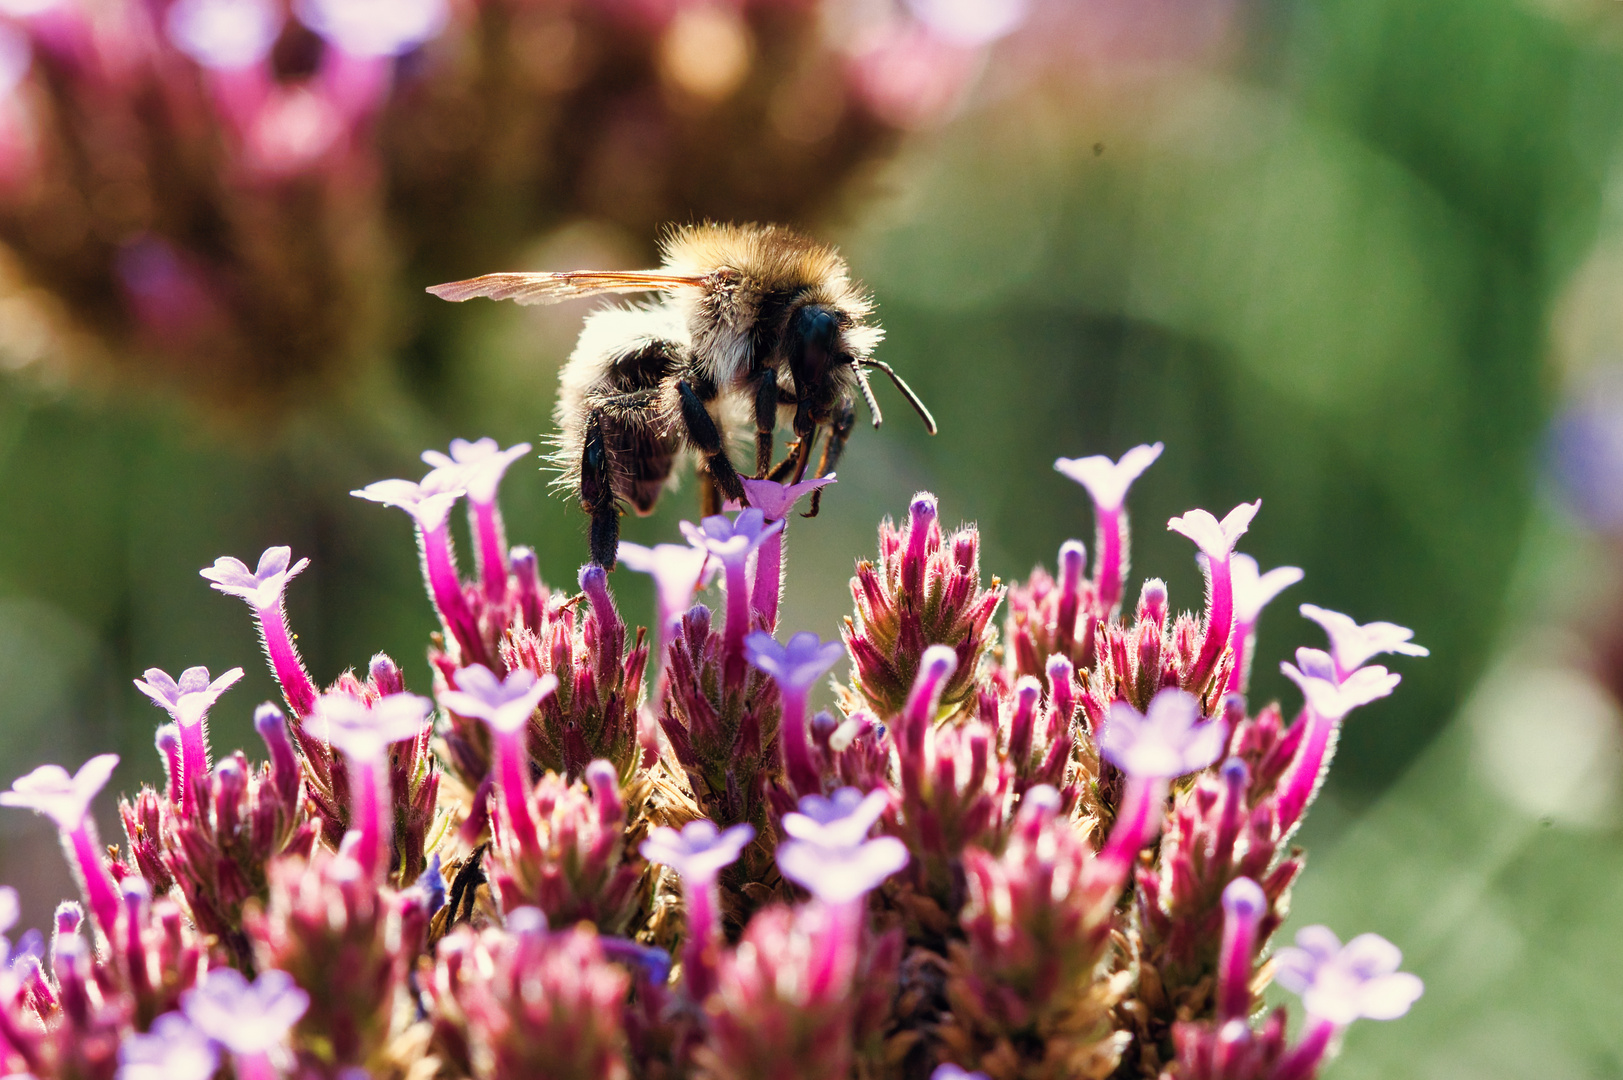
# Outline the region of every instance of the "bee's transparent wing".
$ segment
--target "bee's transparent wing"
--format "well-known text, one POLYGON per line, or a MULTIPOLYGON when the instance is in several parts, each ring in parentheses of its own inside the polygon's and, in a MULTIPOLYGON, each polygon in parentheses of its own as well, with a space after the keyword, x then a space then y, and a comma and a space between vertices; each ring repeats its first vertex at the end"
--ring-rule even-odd
POLYGON ((486 297, 498 300, 512 300, 521 305, 540 305, 604 293, 622 293, 702 287, 706 279, 701 276, 685 276, 653 271, 571 271, 555 273, 533 273, 523 272, 495 273, 460 281, 431 286, 426 291, 443 299, 459 302, 477 297, 486 297))

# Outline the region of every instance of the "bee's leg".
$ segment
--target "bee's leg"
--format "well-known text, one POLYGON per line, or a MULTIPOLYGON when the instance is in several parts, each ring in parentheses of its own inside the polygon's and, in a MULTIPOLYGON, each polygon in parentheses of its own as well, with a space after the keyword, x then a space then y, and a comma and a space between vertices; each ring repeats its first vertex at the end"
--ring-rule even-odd
POLYGON ((726 452, 721 433, 705 406, 705 401, 714 401, 718 393, 716 387, 708 379, 696 378, 692 381, 682 380, 678 382, 682 421, 689 441, 705 456, 709 474, 724 497, 742 502, 744 495, 742 484, 726 452), (694 385, 695 381, 706 396, 702 398, 694 385))
POLYGON ((789 444, 785 458, 773 468, 767 478, 777 483, 786 483, 794 470, 798 457, 800 441, 798 440, 789 444))
POLYGON ((707 517, 722 513, 723 501, 714 479, 706 468, 700 468, 698 475, 699 497, 701 515, 707 517))
POLYGON ((616 564, 619 533, 619 513, 612 474, 613 464, 603 433, 601 410, 594 409, 587 422, 580 471, 580 498, 582 505, 591 516, 590 551, 591 561, 612 570, 616 564))
MULTIPOLYGON (((856 415, 853 402, 843 401, 830 422, 830 428, 816 472, 816 477, 824 477, 835 471, 855 424, 856 415)), ((820 509, 821 488, 812 492, 811 501, 808 511, 801 516, 809 518, 817 516, 820 509)))
POLYGON ((762 371, 754 403, 754 415, 756 427, 756 456, 754 477, 758 479, 766 477, 771 467, 773 451, 773 440, 777 419, 777 410, 780 398, 776 372, 769 367, 762 371))
POLYGON ((804 479, 805 473, 810 460, 811 452, 816 436, 817 430, 814 426, 810 431, 799 440, 797 451, 793 458, 795 466, 793 483, 799 483, 804 479))

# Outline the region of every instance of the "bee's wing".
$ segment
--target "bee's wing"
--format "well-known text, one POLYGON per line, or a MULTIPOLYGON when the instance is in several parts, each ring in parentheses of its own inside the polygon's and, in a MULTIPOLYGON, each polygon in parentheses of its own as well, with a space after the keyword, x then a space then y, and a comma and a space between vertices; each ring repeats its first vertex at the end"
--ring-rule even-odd
POLYGON ((550 304, 573 298, 613 292, 672 291, 684 288, 702 287, 706 279, 702 276, 685 276, 653 271, 571 271, 555 273, 532 273, 524 272, 494 273, 466 280, 431 286, 426 290, 443 299, 458 302, 477 297, 487 297, 498 300, 510 299, 522 305, 550 304))

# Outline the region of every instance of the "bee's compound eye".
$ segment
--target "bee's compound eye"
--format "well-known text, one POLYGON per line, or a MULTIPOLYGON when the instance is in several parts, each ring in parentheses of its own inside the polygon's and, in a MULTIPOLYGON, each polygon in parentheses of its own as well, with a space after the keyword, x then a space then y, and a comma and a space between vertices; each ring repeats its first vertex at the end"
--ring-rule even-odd
POLYGON ((840 325, 837 313, 820 305, 808 304, 797 311, 794 318, 798 335, 807 345, 817 347, 824 351, 832 350, 840 325))

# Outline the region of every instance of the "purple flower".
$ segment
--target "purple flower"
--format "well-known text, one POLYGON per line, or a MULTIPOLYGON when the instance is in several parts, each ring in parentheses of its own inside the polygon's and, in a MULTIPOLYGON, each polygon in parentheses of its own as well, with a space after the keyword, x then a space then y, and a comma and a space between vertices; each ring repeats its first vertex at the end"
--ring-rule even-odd
POLYGON ((783 874, 825 903, 841 906, 857 899, 906 866, 910 856, 903 842, 891 836, 865 839, 888 803, 889 796, 882 788, 863 796, 855 788, 843 788, 830 799, 812 795, 800 800, 801 812, 784 814, 782 826, 789 839, 779 846, 776 859, 783 874))
POLYGON ((257 569, 250 572, 242 561, 230 556, 218 558, 213 566, 199 572, 216 590, 245 600, 254 611, 273 672, 295 714, 302 718, 313 705, 317 691, 300 660, 288 629, 282 602, 287 583, 308 566, 308 558, 290 566, 291 548, 280 546, 266 549, 261 555, 257 569))
POLYGON ((807 690, 836 663, 847 655, 844 644, 839 641, 823 642, 817 634, 807 631, 795 633, 786 645, 781 645, 769 634, 757 630, 747 636, 745 643, 746 656, 750 663, 773 677, 784 693, 807 690))
POLYGON ((269 609, 279 603, 289 581, 310 565, 307 557, 290 566, 291 549, 285 545, 266 549, 260 557, 257 569, 252 571, 239 559, 227 556, 218 558, 212 567, 201 570, 200 575, 212 583, 211 587, 225 594, 243 599, 257 610, 269 609))
POLYGON ((802 631, 794 635, 787 645, 780 645, 765 631, 753 631, 746 639, 744 646, 748 661, 772 677, 778 685, 783 702, 780 741, 787 775, 798 792, 809 794, 820 790, 820 776, 812 760, 807 725, 809 689, 826 671, 847 654, 841 641, 824 643, 816 633, 802 631))
POLYGON ((777 863, 784 876, 804 888, 820 901, 837 906, 852 902, 879 886, 887 878, 906 867, 909 861, 908 850, 901 840, 890 836, 882 836, 852 846, 826 848, 810 841, 790 840, 780 845, 777 851, 777 863))
POLYGON ((681 530, 693 546, 715 557, 726 565, 743 560, 769 536, 783 529, 782 521, 768 523, 762 511, 753 507, 739 512, 734 519, 719 514, 704 518, 698 526, 686 521, 680 523, 681 530))
POLYGON ((475 664, 457 671, 456 679, 459 689, 444 691, 438 696, 443 707, 461 715, 484 720, 493 729, 495 785, 509 830, 513 830, 520 852, 529 853, 539 851, 539 837, 529 803, 532 785, 526 736, 529 719, 541 701, 558 689, 558 677, 549 673, 537 678, 533 672, 521 666, 502 680, 482 665, 475 664))
POLYGON ((788 519, 798 501, 804 496, 837 481, 834 473, 792 484, 763 479, 742 478, 748 505, 761 511, 767 523, 788 519))
POLYGON ((317 702, 316 715, 326 722, 326 741, 357 761, 374 761, 382 758, 390 744, 415 738, 421 733, 432 707, 429 699, 408 693, 397 693, 380 698, 370 707, 363 701, 347 693, 334 692, 323 695, 317 702))
POLYGON ((1164 447, 1160 442, 1150 445, 1141 445, 1128 450, 1117 463, 1105 456, 1096 455, 1078 459, 1059 458, 1055 463, 1055 469, 1086 488, 1099 511, 1103 513, 1122 509, 1131 484, 1162 454, 1164 447))
POLYGON ((1243 503, 1233 509, 1220 522, 1210 513, 1199 508, 1169 520, 1168 529, 1189 538, 1210 560, 1226 562, 1230 559, 1234 545, 1245 532, 1261 505, 1261 500, 1251 503, 1243 503))
POLYGON ((1390 653, 1421 657, 1429 656, 1429 649, 1412 643, 1413 631, 1389 622, 1379 621, 1361 625, 1346 615, 1304 603, 1299 609, 1302 615, 1320 624, 1329 636, 1337 680, 1345 680, 1373 656, 1390 653))
POLYGON ((134 685, 158 705, 166 710, 183 731, 198 724, 221 695, 243 677, 243 668, 231 668, 210 683, 207 667, 197 666, 184 670, 177 682, 161 669, 154 668, 146 670, 144 680, 135 680, 134 685))
POLYGON ((525 667, 516 669, 500 680, 486 667, 476 664, 458 670, 456 677, 458 689, 442 691, 439 695, 440 705, 460 715, 484 720, 499 732, 508 733, 522 731, 541 701, 556 690, 558 683, 556 676, 549 674, 538 677, 525 667))
POLYGON ((458 438, 451 441, 449 455, 433 450, 424 451, 420 457, 433 469, 424 479, 423 486, 442 489, 463 488, 475 503, 488 503, 495 500, 500 483, 509 466, 532 451, 531 443, 520 443, 502 451, 494 438, 485 437, 473 442, 458 438))
POLYGON ((930 1080, 990 1080, 986 1073, 978 1071, 970 1072, 953 1063, 942 1063, 932 1072, 930 1080))
POLYGON ((876 789, 865 795, 856 787, 843 787, 830 796, 810 795, 800 798, 798 812, 784 815, 782 826, 789 838, 810 842, 826 848, 834 848, 857 845, 864 841, 889 804, 890 797, 884 789, 876 789))
POLYGON ((1300 648, 1297 652, 1298 666, 1282 661, 1280 670, 1299 686, 1310 709, 1326 719, 1339 721, 1355 708, 1388 696, 1401 680, 1401 676, 1380 665, 1363 666, 1337 683, 1335 668, 1329 655, 1319 650, 1300 648))
POLYGON ((1282 948, 1275 954, 1277 983, 1302 998, 1304 1009, 1311 1016, 1343 1027, 1360 1018, 1385 1020, 1402 1017, 1423 993, 1423 982, 1415 975, 1397 971, 1403 957, 1399 948, 1373 932, 1360 935, 1343 946, 1335 934, 1323 925, 1304 927, 1296 936, 1296 946, 1282 948))
POLYGON ((727 600, 727 611, 723 642, 723 679, 730 688, 742 683, 746 667, 743 643, 750 624, 751 597, 747 582, 748 556, 767 539, 783 531, 784 521, 767 523, 760 509, 750 508, 740 512, 732 520, 720 514, 704 518, 698 527, 687 521, 680 522, 681 530, 695 548, 704 551, 721 562, 725 573, 727 600))
POLYGON ((420 483, 399 479, 390 479, 373 482, 362 489, 350 491, 351 496, 406 510, 425 533, 434 533, 447 523, 452 508, 465 492, 463 488, 452 483, 453 477, 432 472, 420 483))
POLYGON ((349 54, 360 57, 400 56, 438 35, 445 24, 448 13, 446 0, 295 0, 294 11, 300 21, 349 54))
POLYGON ((654 578, 661 626, 666 626, 690 607, 708 558, 706 551, 694 547, 675 544, 658 544, 651 548, 622 540, 618 550, 618 559, 627 568, 635 572, 649 574, 654 578))
POLYGON ((1233 606, 1233 626, 1232 641, 1234 660, 1225 690, 1231 693, 1241 693, 1245 690, 1253 660, 1257 623, 1262 609, 1284 589, 1301 580, 1304 575, 1301 569, 1294 567, 1280 567, 1261 574, 1255 559, 1248 555, 1235 553, 1230 560, 1230 582, 1233 606))
POLYGON ((1159 444, 1142 445, 1129 450, 1117 463, 1104 456, 1056 460, 1055 468, 1087 489, 1095 505, 1096 519, 1096 554, 1095 587, 1100 607, 1106 613, 1114 610, 1121 600, 1127 559, 1127 524, 1124 503, 1130 486, 1161 454, 1163 447, 1159 444))
POLYGON ((206 69, 235 70, 256 65, 267 57, 281 30, 283 19, 280 8, 267 0, 177 0, 166 12, 164 23, 167 36, 174 46, 206 69))
POLYGON ((213 1076, 219 1065, 219 1053, 211 1039, 179 1012, 171 1012, 157 1017, 147 1034, 133 1033, 125 1037, 119 1049, 118 1080, 206 1080, 213 1076))
POLYGON ((1254 625, 1264 607, 1285 589, 1301 581, 1305 574, 1300 568, 1288 566, 1275 568, 1265 573, 1260 573, 1258 563, 1250 555, 1235 553, 1231 559, 1236 623, 1254 625))
POLYGON ((756 829, 748 824, 737 824, 721 832, 710 819, 699 819, 687 823, 680 832, 667 826, 654 827, 638 849, 646 860, 672 867, 679 873, 689 888, 698 888, 713 882, 720 871, 735 861, 756 835, 756 829))
POLYGON ((203 981, 182 996, 181 1002, 185 1015, 200 1032, 220 1043, 235 1055, 262 1055, 280 1046, 291 1028, 305 1013, 309 1004, 309 995, 297 986, 290 975, 280 970, 265 970, 251 983, 236 969, 225 967, 211 969, 203 981))
POLYGON ((1119 700, 1113 706, 1099 745, 1103 756, 1129 776, 1148 779, 1171 779, 1204 769, 1217 759, 1222 751, 1226 733, 1224 724, 1219 720, 1201 721, 1199 705, 1194 695, 1169 687, 1159 692, 1151 702, 1147 714, 1141 714, 1128 703, 1119 700))
POLYGON ((43 765, 15 781, 10 791, 0 793, 0 805, 30 809, 49 817, 65 832, 71 832, 79 828, 86 818, 90 804, 98 793, 105 787, 120 759, 117 754, 103 754, 90 759, 71 777, 61 765, 51 764, 43 765))

